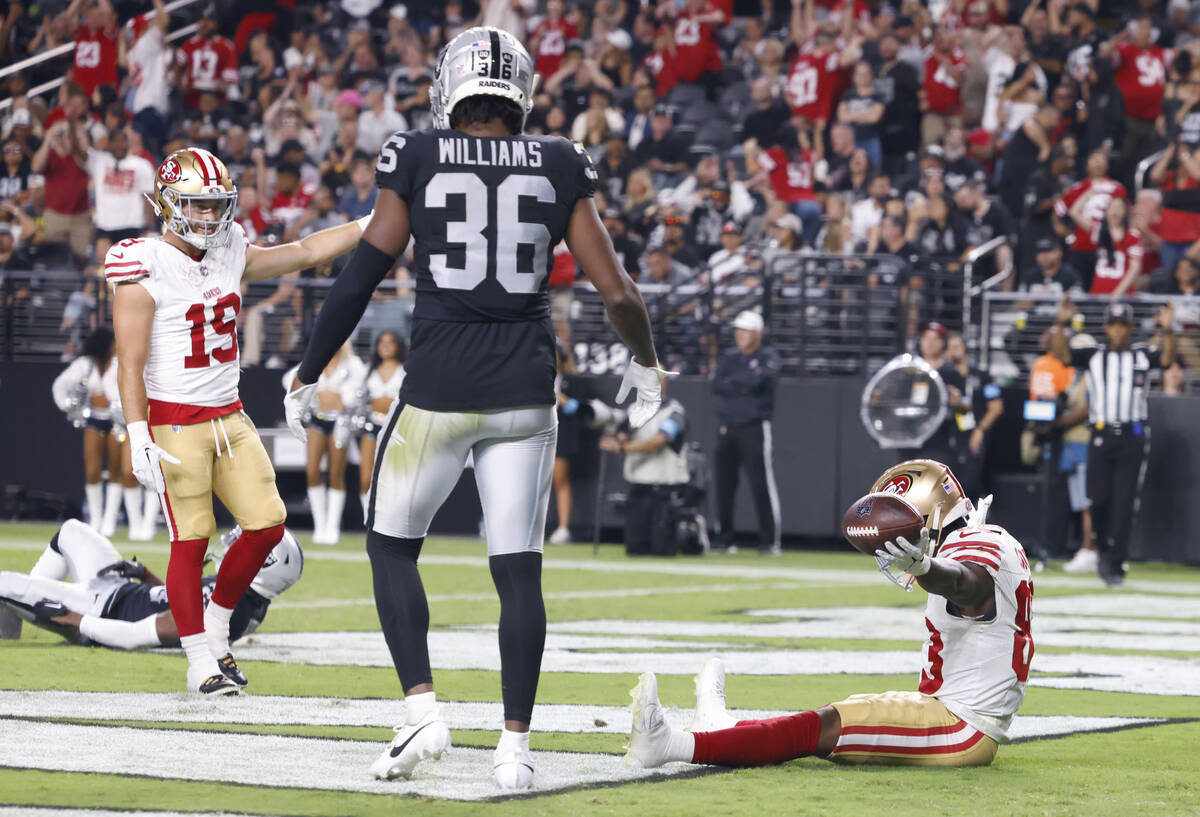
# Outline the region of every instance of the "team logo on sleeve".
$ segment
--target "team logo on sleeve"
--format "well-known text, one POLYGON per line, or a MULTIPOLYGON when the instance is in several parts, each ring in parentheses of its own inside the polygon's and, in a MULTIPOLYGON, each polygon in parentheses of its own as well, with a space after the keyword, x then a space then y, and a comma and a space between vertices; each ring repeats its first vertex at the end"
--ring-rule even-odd
POLYGON ((182 174, 180 164, 172 157, 168 157, 161 165, 159 171, 159 177, 164 183, 171 184, 178 182, 182 174))

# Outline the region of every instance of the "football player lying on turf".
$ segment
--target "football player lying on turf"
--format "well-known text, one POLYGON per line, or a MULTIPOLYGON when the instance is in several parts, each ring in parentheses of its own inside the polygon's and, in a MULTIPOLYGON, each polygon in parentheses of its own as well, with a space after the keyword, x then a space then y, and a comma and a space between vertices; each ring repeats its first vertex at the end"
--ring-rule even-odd
MULTIPOLYGON (((0 602, 25 620, 84 645, 98 644, 120 650, 180 645, 179 633, 168 603, 165 583, 139 562, 123 560, 110 541, 79 520, 68 520, 57 532, 29 575, 6 571, 0 572, 0 602)), ((234 609, 230 626, 230 642, 255 631, 264 619, 271 601, 300 580, 304 556, 294 536, 287 529, 234 609)), ((203 578, 204 604, 209 601, 217 576, 203 578)), ((241 531, 235 527, 222 541, 234 541, 241 531)))
POLYGON ((974 509, 947 467, 931 460, 914 460, 896 466, 880 476, 872 490, 898 493, 912 502, 927 521, 916 544, 901 538, 887 544, 880 568, 902 587, 906 584, 889 571, 911 574, 929 595, 925 614, 928 631, 918 691, 857 695, 815 710, 777 718, 736 722, 725 712, 724 667, 719 659, 711 659, 696 680, 697 709, 689 732, 678 731, 665 722, 657 697, 655 675, 644 673, 632 693, 633 726, 626 759, 647 768, 674 761, 726 766, 763 766, 814 755, 849 764, 975 766, 991 764, 1023 699, 1033 649, 1030 621, 1033 588, 1028 563, 1021 545, 1001 527, 984 524, 989 498, 974 509))

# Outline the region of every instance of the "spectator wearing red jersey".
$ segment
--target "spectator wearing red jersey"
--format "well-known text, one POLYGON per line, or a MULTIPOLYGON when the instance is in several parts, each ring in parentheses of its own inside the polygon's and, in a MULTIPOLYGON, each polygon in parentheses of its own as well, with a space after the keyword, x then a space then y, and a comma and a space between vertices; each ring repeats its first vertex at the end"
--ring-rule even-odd
POLYGON ((271 219, 288 228, 305 212, 312 200, 315 189, 314 185, 304 185, 301 181, 300 170, 295 164, 283 163, 276 168, 276 191, 270 202, 271 219))
POLYGON ((960 124, 962 112, 962 85, 969 65, 966 55, 953 44, 953 37, 941 26, 935 28, 931 44, 927 50, 924 66, 924 72, 920 102, 923 113, 921 125, 922 147, 939 142, 952 124, 960 124))
POLYGON ((1135 162, 1157 149, 1161 139, 1155 129, 1155 122, 1161 114, 1166 80, 1167 51, 1152 43, 1153 25, 1150 15, 1143 13, 1131 22, 1126 30, 1100 47, 1100 56, 1110 56, 1116 67, 1114 79, 1124 100, 1126 117, 1122 156, 1135 162))
POLYGON ((821 158, 821 150, 813 151, 813 141, 808 131, 788 125, 781 131, 780 144, 763 151, 755 141, 749 139, 744 146, 748 170, 757 174, 749 181, 752 186, 766 181, 775 198, 785 203, 790 211, 800 218, 805 245, 813 246, 821 227, 823 210, 816 198, 814 176, 815 165, 821 158))
MULTIPOLYGON (((115 88, 119 84, 116 16, 107 0, 98 0, 86 12, 84 22, 74 32, 74 60, 71 77, 90 98, 98 86, 107 84, 115 88)), ((63 14, 73 20, 77 19, 84 0, 74 0, 63 14)))
POLYGON ((165 40, 169 19, 161 0, 154 0, 154 10, 133 18, 126 26, 120 44, 119 62, 129 70, 130 82, 134 89, 129 106, 134 115, 134 124, 148 147, 155 153, 160 150, 166 135, 166 118, 169 112, 169 72, 171 64, 171 52, 165 40))
POLYGON ((1133 291, 1140 275, 1144 251, 1140 233, 1128 225, 1128 203, 1122 198, 1112 198, 1109 203, 1097 239, 1098 246, 1095 269, 1090 291, 1094 295, 1109 295, 1115 300, 1133 291))
POLYGON ((88 195, 87 151, 88 143, 84 121, 86 117, 86 100, 79 94, 68 99, 67 113, 72 114, 78 109, 75 100, 83 99, 83 114, 60 116, 46 131, 46 137, 31 161, 32 172, 44 175, 45 188, 44 241, 49 242, 65 241, 81 263, 90 249, 93 228, 88 195))
POLYGON ((568 41, 579 36, 578 28, 563 16, 564 12, 563 0, 547 0, 546 15, 532 31, 529 49, 536 57, 536 72, 547 78, 553 75, 561 65, 568 41))
MULTIPOLYGON (((1200 154, 1181 142, 1169 146, 1149 174, 1150 181, 1164 192, 1200 188, 1200 154)), ((1165 207, 1156 231, 1162 242, 1160 251, 1161 265, 1169 273, 1193 243, 1200 239, 1200 213, 1189 212, 1165 207)))
POLYGON ((642 67, 648 72, 654 83, 656 95, 661 98, 677 85, 679 80, 675 70, 675 50, 671 30, 664 26, 657 30, 654 39, 654 49, 643 58, 642 67))
POLYGON ((1127 199, 1126 189, 1122 184, 1108 177, 1108 156, 1105 148, 1098 148, 1089 154, 1086 165, 1087 177, 1069 188, 1055 204, 1053 216, 1055 230, 1061 236, 1066 236, 1069 245, 1068 262, 1086 276, 1096 268, 1096 240, 1110 202, 1113 198, 1127 199), (1067 218, 1073 226, 1068 226, 1067 218))
POLYGON ((674 57, 674 72, 680 81, 691 83, 701 82, 711 88, 716 84, 716 75, 723 65, 715 34, 716 29, 725 24, 725 13, 707 0, 685 0, 683 7, 676 13, 673 27, 674 57))
POLYGON ((209 3, 198 22, 196 34, 184 42, 176 53, 177 68, 181 77, 180 87, 185 91, 184 103, 188 108, 199 109, 200 97, 203 93, 215 93, 221 102, 226 102, 230 88, 236 84, 238 76, 238 60, 232 41, 218 35, 215 7, 209 3))
POLYGON ((819 131, 823 132, 833 113, 836 102, 847 82, 847 70, 861 57, 861 48, 856 40, 840 48, 834 32, 817 28, 811 0, 793 0, 791 19, 791 36, 799 52, 793 59, 789 69, 786 89, 794 116, 806 116, 819 131))

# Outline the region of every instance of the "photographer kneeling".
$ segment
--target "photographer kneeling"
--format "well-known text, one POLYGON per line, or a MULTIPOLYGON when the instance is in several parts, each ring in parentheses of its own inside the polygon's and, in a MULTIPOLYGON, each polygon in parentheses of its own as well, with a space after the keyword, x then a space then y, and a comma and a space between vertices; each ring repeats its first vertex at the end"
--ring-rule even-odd
POLYGON ((680 509, 688 504, 690 474, 684 443, 686 424, 685 408, 676 399, 665 399, 658 413, 642 427, 631 431, 626 424, 616 435, 607 434, 600 439, 600 450, 625 455, 623 475, 630 485, 625 514, 625 547, 628 555, 674 555, 678 552, 677 529, 680 509))

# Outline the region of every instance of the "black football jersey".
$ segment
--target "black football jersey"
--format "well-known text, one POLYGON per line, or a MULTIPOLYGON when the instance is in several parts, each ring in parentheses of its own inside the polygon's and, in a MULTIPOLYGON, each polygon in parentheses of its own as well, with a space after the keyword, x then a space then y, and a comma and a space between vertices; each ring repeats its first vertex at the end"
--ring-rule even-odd
POLYGON ((434 411, 477 411, 554 403, 555 353, 547 284, 555 247, 564 237, 575 202, 594 194, 597 174, 583 148, 561 137, 525 135, 489 138, 469 136, 458 130, 422 130, 394 134, 381 150, 377 168, 377 185, 395 192, 407 203, 414 242, 415 298, 411 340, 400 397, 404 403, 434 411))
MULTIPOLYGON (((146 617, 170 610, 165 586, 151 586, 130 580, 118 588, 109 601, 102 617, 125 621, 140 621, 146 617)), ((234 641, 255 631, 265 618, 270 601, 248 588, 235 608, 230 621, 230 642, 234 641)), ((207 576, 202 579, 203 602, 207 606, 216 582, 216 576, 207 576)))

